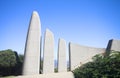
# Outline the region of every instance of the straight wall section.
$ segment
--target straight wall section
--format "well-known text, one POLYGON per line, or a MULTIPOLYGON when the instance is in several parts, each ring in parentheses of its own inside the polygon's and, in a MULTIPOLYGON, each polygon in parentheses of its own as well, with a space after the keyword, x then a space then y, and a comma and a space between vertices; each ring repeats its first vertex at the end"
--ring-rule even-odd
POLYGON ((71 43, 69 44, 70 54, 70 69, 73 70, 79 66, 80 66, 85 63, 86 63, 92 60, 92 57, 96 55, 97 54, 103 54, 104 53, 106 49, 102 48, 98 48, 90 47, 83 46, 76 44, 71 43))

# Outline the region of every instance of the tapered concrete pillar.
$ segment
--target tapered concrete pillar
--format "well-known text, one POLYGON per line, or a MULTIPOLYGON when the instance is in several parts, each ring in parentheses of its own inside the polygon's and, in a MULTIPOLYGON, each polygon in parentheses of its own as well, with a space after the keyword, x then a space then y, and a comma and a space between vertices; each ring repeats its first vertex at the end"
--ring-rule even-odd
POLYGON ((41 30, 41 25, 38 13, 35 11, 34 11, 31 18, 28 31, 27 36, 25 48, 24 59, 23 70, 22 74, 24 75, 28 75, 39 74, 40 60, 40 44, 41 30))
POLYGON ((67 71, 67 67, 66 54, 66 44, 65 40, 61 39, 59 39, 58 50, 58 72, 66 72, 67 71))
POLYGON ((54 71, 54 37, 52 32, 51 31, 47 29, 45 34, 44 43, 44 47, 43 51, 44 49, 43 56, 43 73, 53 73, 54 71))

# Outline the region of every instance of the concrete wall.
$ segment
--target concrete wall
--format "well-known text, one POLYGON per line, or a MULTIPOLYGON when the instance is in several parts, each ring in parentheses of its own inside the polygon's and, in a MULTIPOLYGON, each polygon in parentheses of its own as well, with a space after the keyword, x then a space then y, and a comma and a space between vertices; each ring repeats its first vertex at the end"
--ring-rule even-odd
POLYGON ((40 43, 41 29, 41 25, 38 13, 34 11, 32 15, 28 31, 27 36, 25 48, 25 52, 24 56, 25 54, 23 66, 23 70, 22 74, 25 75, 39 74, 40 59, 40 43))
POLYGON ((66 54, 66 44, 65 40, 61 39, 59 39, 58 50, 58 72, 67 72, 67 67, 66 54))
POLYGON ((112 39, 111 41, 110 39, 107 47, 107 51, 108 50, 120 51, 120 40, 114 40, 112 39))
POLYGON ((105 48, 96 48, 84 46, 78 45, 79 44, 70 43, 69 46, 70 52, 69 50, 70 54, 70 69, 73 70, 77 67, 89 61, 91 61, 93 56, 97 54, 100 54, 105 52, 105 48))
POLYGON ((47 28, 45 35, 44 42, 44 46, 43 51, 44 49, 43 54, 43 71, 44 75, 46 73, 53 73, 54 71, 54 37, 53 33, 49 30, 47 28))

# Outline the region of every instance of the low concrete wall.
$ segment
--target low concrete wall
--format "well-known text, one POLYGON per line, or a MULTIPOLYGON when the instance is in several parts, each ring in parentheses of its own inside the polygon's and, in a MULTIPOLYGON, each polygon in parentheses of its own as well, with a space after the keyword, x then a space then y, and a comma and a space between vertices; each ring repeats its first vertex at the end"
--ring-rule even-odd
POLYGON ((96 54, 100 54, 105 52, 106 49, 104 48, 97 48, 91 47, 83 46, 76 44, 70 43, 69 46, 70 52, 69 50, 70 54, 70 69, 73 70, 77 67, 83 64, 92 60, 92 57, 96 55, 96 54))

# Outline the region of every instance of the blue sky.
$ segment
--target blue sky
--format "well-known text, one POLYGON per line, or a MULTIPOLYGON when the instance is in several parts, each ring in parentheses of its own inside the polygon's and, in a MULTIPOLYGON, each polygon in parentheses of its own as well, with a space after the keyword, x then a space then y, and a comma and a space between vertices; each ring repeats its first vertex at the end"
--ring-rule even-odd
POLYGON ((120 0, 0 0, 0 50, 11 49, 16 51, 20 54, 24 54, 24 49, 26 38, 27 32, 32 11, 36 10, 39 13, 42 25, 42 37, 44 37, 44 33, 46 29, 47 28, 51 30, 54 34, 55 38, 55 51, 57 51, 57 49, 58 39, 61 38, 65 39, 67 41, 67 45, 70 42, 77 43, 83 45, 97 47, 106 48, 109 39, 120 39, 120 0))

